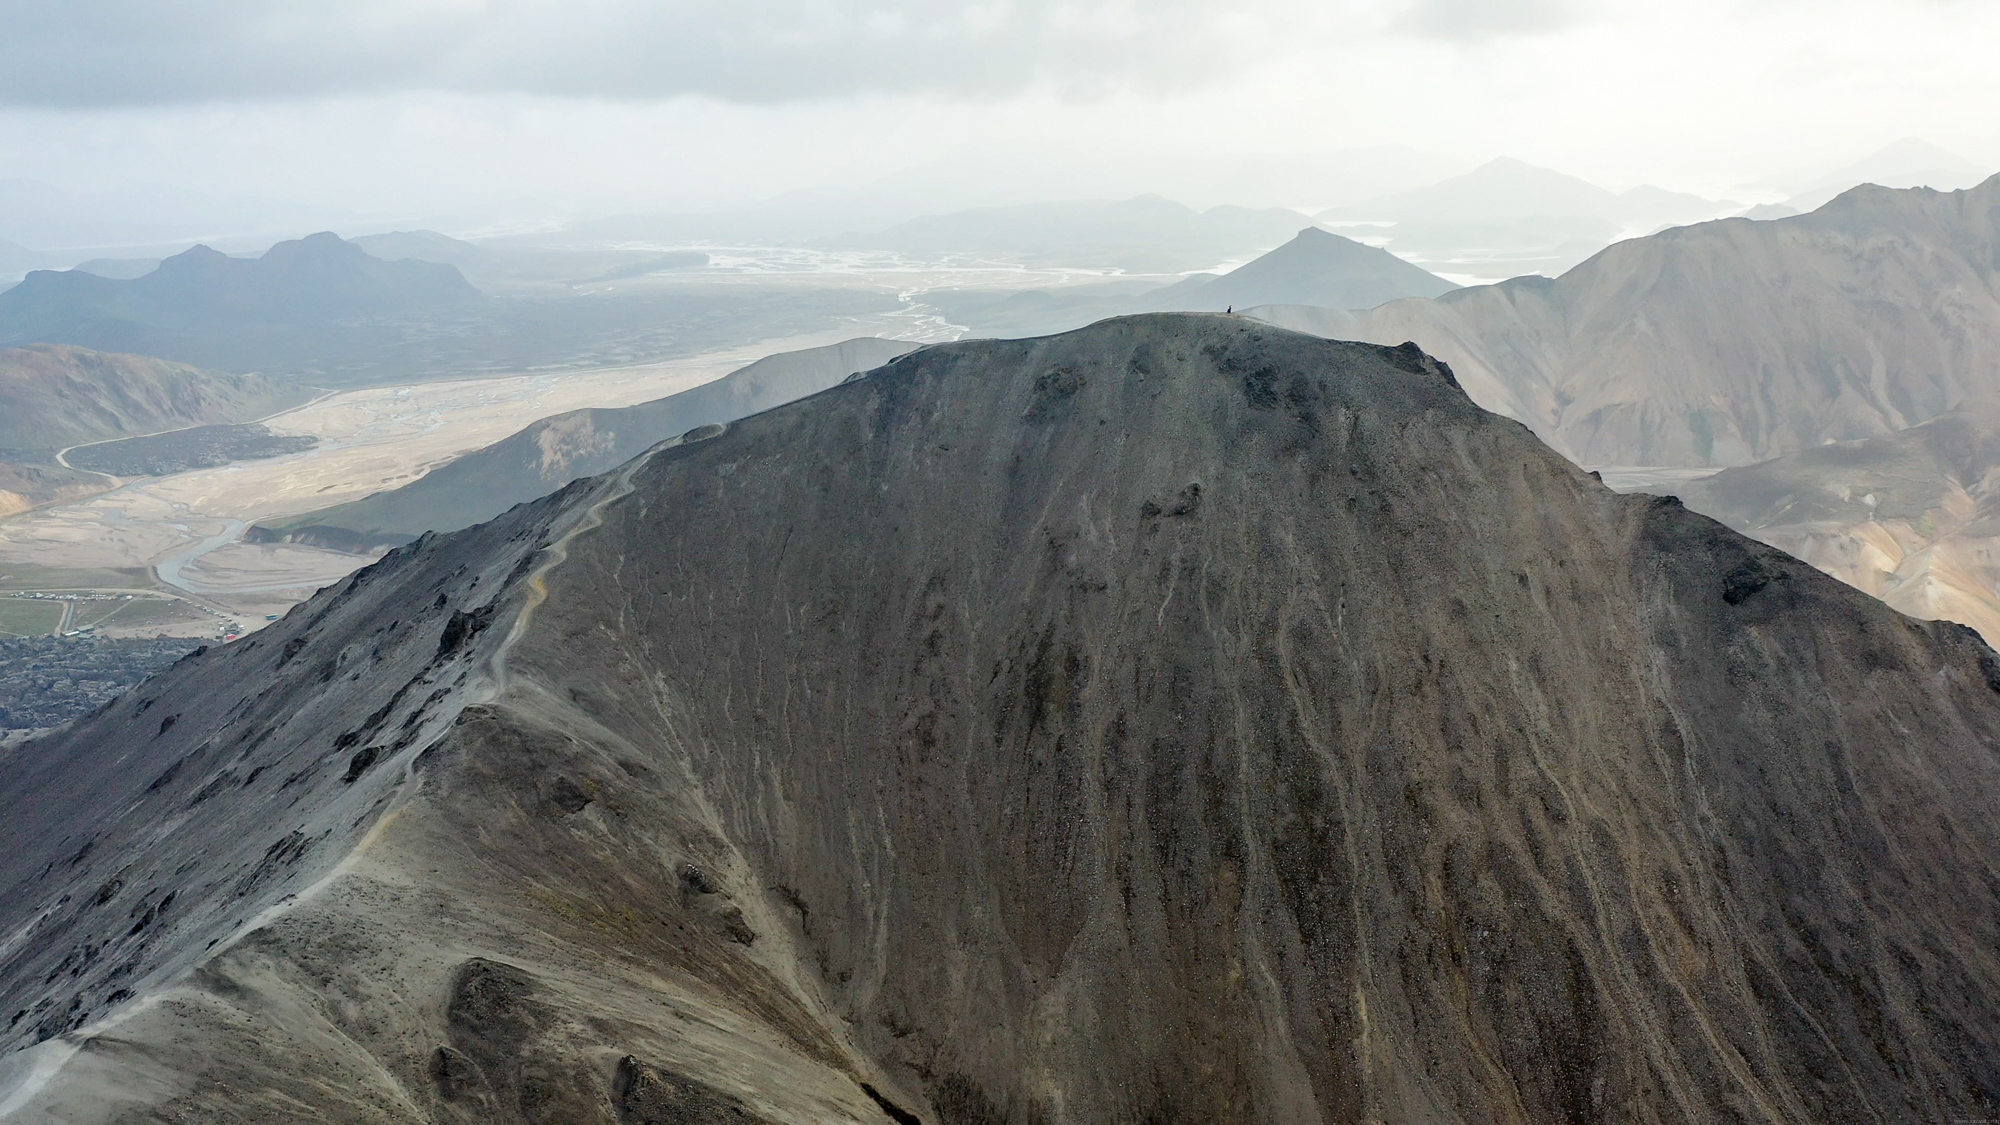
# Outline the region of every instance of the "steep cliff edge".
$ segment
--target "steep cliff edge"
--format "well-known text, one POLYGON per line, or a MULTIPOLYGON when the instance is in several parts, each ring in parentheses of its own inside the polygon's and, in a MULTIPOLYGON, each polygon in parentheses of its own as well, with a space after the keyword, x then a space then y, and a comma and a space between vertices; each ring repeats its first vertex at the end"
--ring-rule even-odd
POLYGON ((807 401, 699 432, 486 525, 408 546, 249 641, 195 658, 66 733, 0 758, 0 996, 7 1010, 0 1106, 22 1120, 513 1122, 1880 1121, 1993 1115, 2000 1084, 2000 661, 1966 629, 1918 622, 1668 500, 1616 495, 1459 391, 1449 372, 1414 350, 1336 343, 1223 316, 1142 316, 1041 340, 931 347, 807 401))

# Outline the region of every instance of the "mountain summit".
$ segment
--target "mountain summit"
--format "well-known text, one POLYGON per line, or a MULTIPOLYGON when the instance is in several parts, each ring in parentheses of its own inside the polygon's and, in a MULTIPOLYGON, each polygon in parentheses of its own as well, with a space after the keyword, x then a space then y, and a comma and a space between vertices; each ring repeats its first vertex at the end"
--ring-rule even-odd
POLYGON ((1964 628, 1909 621, 1862 594, 1664 499, 1614 494, 1512 423, 1482 411, 1420 350, 1323 341, 1232 316, 1115 319, 1060 337, 928 347, 812 398, 662 444, 620 469, 458 534, 425 536, 247 640, 194 657, 69 730, 0 758, 0 1010, 8 1011, 0 1100, 28 1119, 385 1122, 927 1122, 1667 1121, 1864 1122, 1989 1117, 1999 1110, 2000 660, 1964 628))

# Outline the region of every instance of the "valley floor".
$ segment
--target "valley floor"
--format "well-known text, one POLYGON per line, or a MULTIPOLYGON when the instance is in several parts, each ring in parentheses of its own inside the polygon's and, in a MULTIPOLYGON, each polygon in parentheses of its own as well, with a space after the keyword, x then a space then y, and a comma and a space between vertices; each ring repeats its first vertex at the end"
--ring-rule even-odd
POLYGON ((250 524, 323 508, 400 486, 464 452, 492 443, 545 416, 583 407, 620 407, 663 397, 710 381, 766 355, 871 334, 902 335, 912 328, 908 319, 883 315, 812 334, 760 341, 675 360, 588 372, 532 373, 342 391, 264 421, 275 434, 316 435, 317 446, 295 453, 131 481, 103 494, 19 514, 0 523, 0 573, 35 575, 6 587, 48 593, 133 589, 130 577, 109 584, 87 572, 120 571, 185 607, 184 611, 107 621, 100 632, 113 636, 207 635, 254 630, 317 590, 370 561, 368 557, 288 544, 252 544, 241 541, 250 524))

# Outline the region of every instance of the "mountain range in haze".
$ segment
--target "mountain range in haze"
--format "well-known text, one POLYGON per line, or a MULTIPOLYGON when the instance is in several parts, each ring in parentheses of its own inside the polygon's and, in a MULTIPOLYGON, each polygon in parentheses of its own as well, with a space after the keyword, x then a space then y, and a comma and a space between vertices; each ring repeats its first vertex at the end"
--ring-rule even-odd
POLYGON ((1324 210, 1314 218, 1352 235, 1368 231, 1401 256, 1446 273, 1496 279, 1527 274, 1557 276, 1617 239, 1674 225, 1716 218, 1743 209, 1741 205, 1642 185, 1617 194, 1572 176, 1503 157, 1462 175, 1411 191, 1324 210))
MULTIPOLYGON (((1157 193, 1204 210, 1220 206, 1257 210, 1340 203, 1417 187, 1453 173, 1457 161, 1401 146, 1314 153, 1238 153, 1222 161, 1193 160, 1104 142, 1058 150, 982 142, 963 146, 931 160, 856 183, 847 179, 741 206, 700 211, 618 214, 576 222, 540 241, 565 245, 596 242, 717 243, 727 245, 804 244, 843 236, 843 232, 878 231, 911 221, 969 211, 984 212, 1083 200, 1106 201, 1157 193)), ((1197 263, 1197 268, 1219 264, 1228 255, 1197 263)))
POLYGON ((195 655, 74 726, 0 758, 0 1005, 8 1106, 31 1120, 388 1123, 1143 1123, 1699 1121, 1865 1122, 1982 1119, 2000 1111, 1999 865, 2000 660, 1967 629, 1910 618, 1668 499, 1615 494, 1512 422, 1479 410, 1420 349, 1328 342, 1236 317, 1155 314, 1050 338, 931 346, 807 400, 689 435, 487 524, 399 549, 252 638, 195 655))
POLYGON ((977 336, 1022 336, 1068 330, 1105 317, 1140 311, 1216 311, 1265 303, 1324 303, 1337 307, 1366 307, 1404 297, 1440 295, 1456 286, 1384 250, 1310 226, 1271 251, 1222 274, 1196 273, 1165 287, 1132 282, 1072 286, 1057 290, 933 290, 922 294, 922 300, 977 336))
POLYGON ((1314 217, 1326 221, 1386 220, 1398 223, 1480 222, 1555 217, 1596 218, 1623 228, 1681 224, 1710 218, 1743 205, 1642 185, 1617 194, 1575 177, 1509 158, 1499 158, 1464 174, 1410 191, 1327 209, 1314 217))
POLYGON ((1086 201, 1034 204, 953 213, 910 220, 873 234, 847 234, 828 240, 828 245, 843 248, 887 249, 912 254, 994 255, 1036 266, 1106 266, 1137 273, 1169 273, 1209 268, 1223 262, 1262 253, 1292 237, 1303 219, 1297 212, 1281 208, 1259 210, 1223 205, 1200 212, 1154 194, 1120 201, 1086 201))
POLYGON ((79 271, 37 271, 0 296, 0 343, 64 343, 231 368, 255 367, 263 354, 286 348, 293 339, 336 331, 342 322, 360 318, 404 318, 465 309, 485 299, 453 267, 418 261, 383 262, 333 234, 325 233, 277 244, 258 259, 237 259, 201 245, 163 261, 153 271, 127 281, 79 271))
MULTIPOLYGON (((669 358, 756 339, 822 331, 854 317, 900 307, 897 294, 830 281, 822 287, 714 287, 698 290, 606 284, 593 289, 576 283, 611 267, 660 257, 659 251, 494 253, 493 276, 508 278, 512 291, 491 298, 472 286, 456 266, 411 255, 387 262, 328 232, 275 246, 256 259, 236 259, 202 246, 170 258, 142 276, 123 280, 80 271, 39 271, 0 295, 0 343, 51 342, 151 355, 219 370, 258 371, 305 379, 321 386, 371 385, 496 371, 601 367, 669 358)), ((438 256, 483 250, 432 232, 403 232, 377 245, 438 256)))
POLYGON ((1672 229, 1614 245, 1556 279, 1530 277, 1357 311, 1270 308, 1255 311, 1266 320, 1342 338, 1415 341, 1451 363, 1469 392, 1485 406, 1524 421, 1555 448, 1583 465, 1717 467, 1747 464, 1820 444, 1901 430, 1990 391, 2000 363, 2000 176, 1968 190, 1856 188, 1808 215, 1765 222, 1734 218, 1672 229))
MULTIPOLYGON (((1449 196, 1448 184, 1494 188, 1521 204, 1500 224, 1489 213, 1476 225, 1461 207, 1451 218, 1410 215, 1402 250, 1438 269, 1457 259, 1485 278, 1515 262, 1530 272, 1556 273, 1584 257, 1583 242, 1603 244, 1623 233, 1647 233, 1662 225, 1715 218, 1743 206, 1646 186, 1615 194, 1576 178, 1502 158, 1467 171, 1468 163, 1400 146, 1317 153, 1241 153, 1214 160, 1171 158, 1106 143, 1055 150, 980 142, 871 180, 829 184, 734 208, 682 213, 622 214, 575 222, 543 241, 567 246, 601 242, 800 244, 954 214, 1051 205, 1054 201, 1121 199, 1152 192, 1205 210, 1223 205, 1329 214, 1329 221, 1384 220, 1384 206, 1420 203, 1426 190, 1449 196), (1507 260, 1467 258, 1467 251, 1503 249, 1507 260), (1485 241, 1498 233, 1510 241, 1498 249, 1485 241)), ((1928 143, 1909 138, 1848 164, 1784 176, 1744 187, 1756 197, 1793 199, 1797 211, 1811 210, 1839 191, 1869 181, 1891 186, 1967 187, 1982 177, 1975 164, 1928 143)))
POLYGON ((1812 211, 1850 188, 1862 184, 1896 188, 1927 187, 1946 191, 1973 187, 1994 173, 1992 169, 1918 138, 1904 138, 1854 162, 1826 171, 1780 178, 1757 185, 1790 193, 1784 204, 1799 212, 1812 211))

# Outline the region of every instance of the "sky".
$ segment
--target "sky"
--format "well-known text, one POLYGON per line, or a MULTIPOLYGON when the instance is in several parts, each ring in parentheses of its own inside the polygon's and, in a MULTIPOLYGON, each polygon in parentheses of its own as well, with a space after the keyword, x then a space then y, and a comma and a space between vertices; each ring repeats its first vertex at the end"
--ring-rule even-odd
POLYGON ((0 179, 29 179, 120 200, 182 192, 270 200, 378 219, 449 215, 463 226, 543 222, 618 211, 728 208, 794 192, 858 191, 909 169, 931 168, 939 205, 1061 193, 1067 178, 1095 193, 1175 188, 1254 203, 1331 204, 1339 198, 1259 199, 1253 155, 1374 152, 1354 160, 1409 161, 1414 175, 1509 155, 1621 189, 1641 182, 1745 200, 1913 135, 2000 170, 2000 4, 1992 0, 1233 0, 862 0, 345 0, 14 0, 0 9, 0 179))

